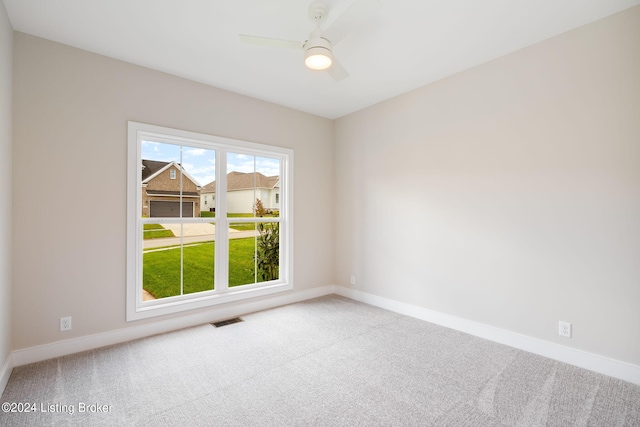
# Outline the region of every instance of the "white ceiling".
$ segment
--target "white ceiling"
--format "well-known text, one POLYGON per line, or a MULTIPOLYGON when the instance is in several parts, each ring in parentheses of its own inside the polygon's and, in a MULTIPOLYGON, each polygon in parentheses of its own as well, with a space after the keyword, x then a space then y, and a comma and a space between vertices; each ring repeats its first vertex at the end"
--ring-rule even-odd
MULTIPOLYGON (((639 4, 639 0, 380 0, 382 6, 372 19, 355 29, 334 48, 334 53, 351 75, 336 83, 324 72, 311 71, 304 67, 302 51, 241 44, 238 33, 304 41, 315 26, 308 15, 308 0, 3 0, 14 29, 58 42, 332 119, 342 116, 569 30, 639 4)), ((324 0, 331 9, 325 27, 351 5, 355 0, 324 0)))

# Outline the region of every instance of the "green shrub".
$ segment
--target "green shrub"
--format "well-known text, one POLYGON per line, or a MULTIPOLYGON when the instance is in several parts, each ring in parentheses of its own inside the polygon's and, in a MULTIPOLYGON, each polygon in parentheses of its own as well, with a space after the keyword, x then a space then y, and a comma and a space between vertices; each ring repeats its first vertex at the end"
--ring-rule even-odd
POLYGON ((257 223, 259 233, 257 237, 256 246, 256 262, 260 278, 264 281, 275 280, 279 278, 279 223, 257 223))
MULTIPOLYGON (((258 273, 263 281, 275 280, 279 278, 279 223, 264 223, 257 223, 258 234, 256 244, 256 254, 255 256, 258 273)), ((256 199, 256 203, 254 208, 256 217, 262 217, 267 216, 267 211, 264 207, 261 199, 256 199)))

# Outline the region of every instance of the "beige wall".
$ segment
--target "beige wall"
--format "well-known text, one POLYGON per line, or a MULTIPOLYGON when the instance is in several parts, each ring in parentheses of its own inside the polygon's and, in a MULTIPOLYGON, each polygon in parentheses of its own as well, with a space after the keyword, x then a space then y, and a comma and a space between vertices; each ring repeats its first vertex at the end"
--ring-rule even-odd
POLYGON ((12 281, 12 264, 11 251, 12 229, 11 212, 12 190, 12 73, 13 31, 7 16, 4 3, 0 0, 0 371, 5 364, 12 349, 11 345, 12 281))
POLYGON ((349 287, 349 275, 357 274, 355 289, 640 365, 640 10, 639 6, 337 120, 335 133, 336 283, 349 287), (558 320, 572 322, 574 335, 570 340, 557 335, 558 320))
POLYGON ((327 177, 333 161, 331 121, 41 39, 15 32, 14 105, 14 307, 14 350, 70 338, 130 327, 132 323, 125 323, 125 256, 127 125, 128 120, 290 148, 294 148, 295 214, 294 235, 295 241, 294 290, 303 290, 331 283, 333 267, 333 233, 317 233, 318 223, 333 228, 332 222, 318 206, 333 206, 332 183, 330 178, 318 189, 317 176, 327 177), (59 333, 59 316, 73 316, 73 331, 59 333), (37 196, 43 209, 33 209, 33 198, 37 196), (91 200, 79 196, 93 193, 91 200), (313 194, 304 190, 313 186, 313 194))

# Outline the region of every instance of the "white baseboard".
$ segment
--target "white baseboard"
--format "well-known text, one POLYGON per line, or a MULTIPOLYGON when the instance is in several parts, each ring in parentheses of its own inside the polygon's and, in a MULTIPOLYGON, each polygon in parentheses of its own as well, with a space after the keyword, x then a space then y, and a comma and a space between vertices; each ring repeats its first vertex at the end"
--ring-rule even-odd
POLYGON ((258 311, 276 307, 326 295, 333 293, 334 286, 324 286, 303 291, 283 293, 266 298, 251 301, 247 301, 227 307, 217 306, 213 310, 125 328, 66 340, 13 351, 13 365, 8 369, 9 375, 13 366, 19 366, 40 361, 128 341, 184 328, 226 319, 258 311))
POLYGON ((9 353, 7 358, 5 362, 0 370, 0 396, 2 395, 8 382, 10 376, 13 368, 13 360, 12 353, 9 353))
POLYGON ((633 365, 628 363, 524 335, 423 308, 341 286, 334 286, 334 293, 375 306, 423 320, 516 348, 599 373, 640 385, 640 366, 633 365))

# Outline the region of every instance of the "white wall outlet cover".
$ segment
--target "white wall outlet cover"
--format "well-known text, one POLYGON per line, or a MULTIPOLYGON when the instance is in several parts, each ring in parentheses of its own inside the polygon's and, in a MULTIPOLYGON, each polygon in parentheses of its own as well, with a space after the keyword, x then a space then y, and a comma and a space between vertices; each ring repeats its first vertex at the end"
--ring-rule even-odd
POLYGON ((68 317, 61 317, 60 320, 60 331, 68 331, 72 329, 72 320, 71 316, 66 316, 68 317))
POLYGON ((560 336, 571 338, 571 323, 567 322, 560 321, 559 324, 559 330, 558 332, 560 336))

